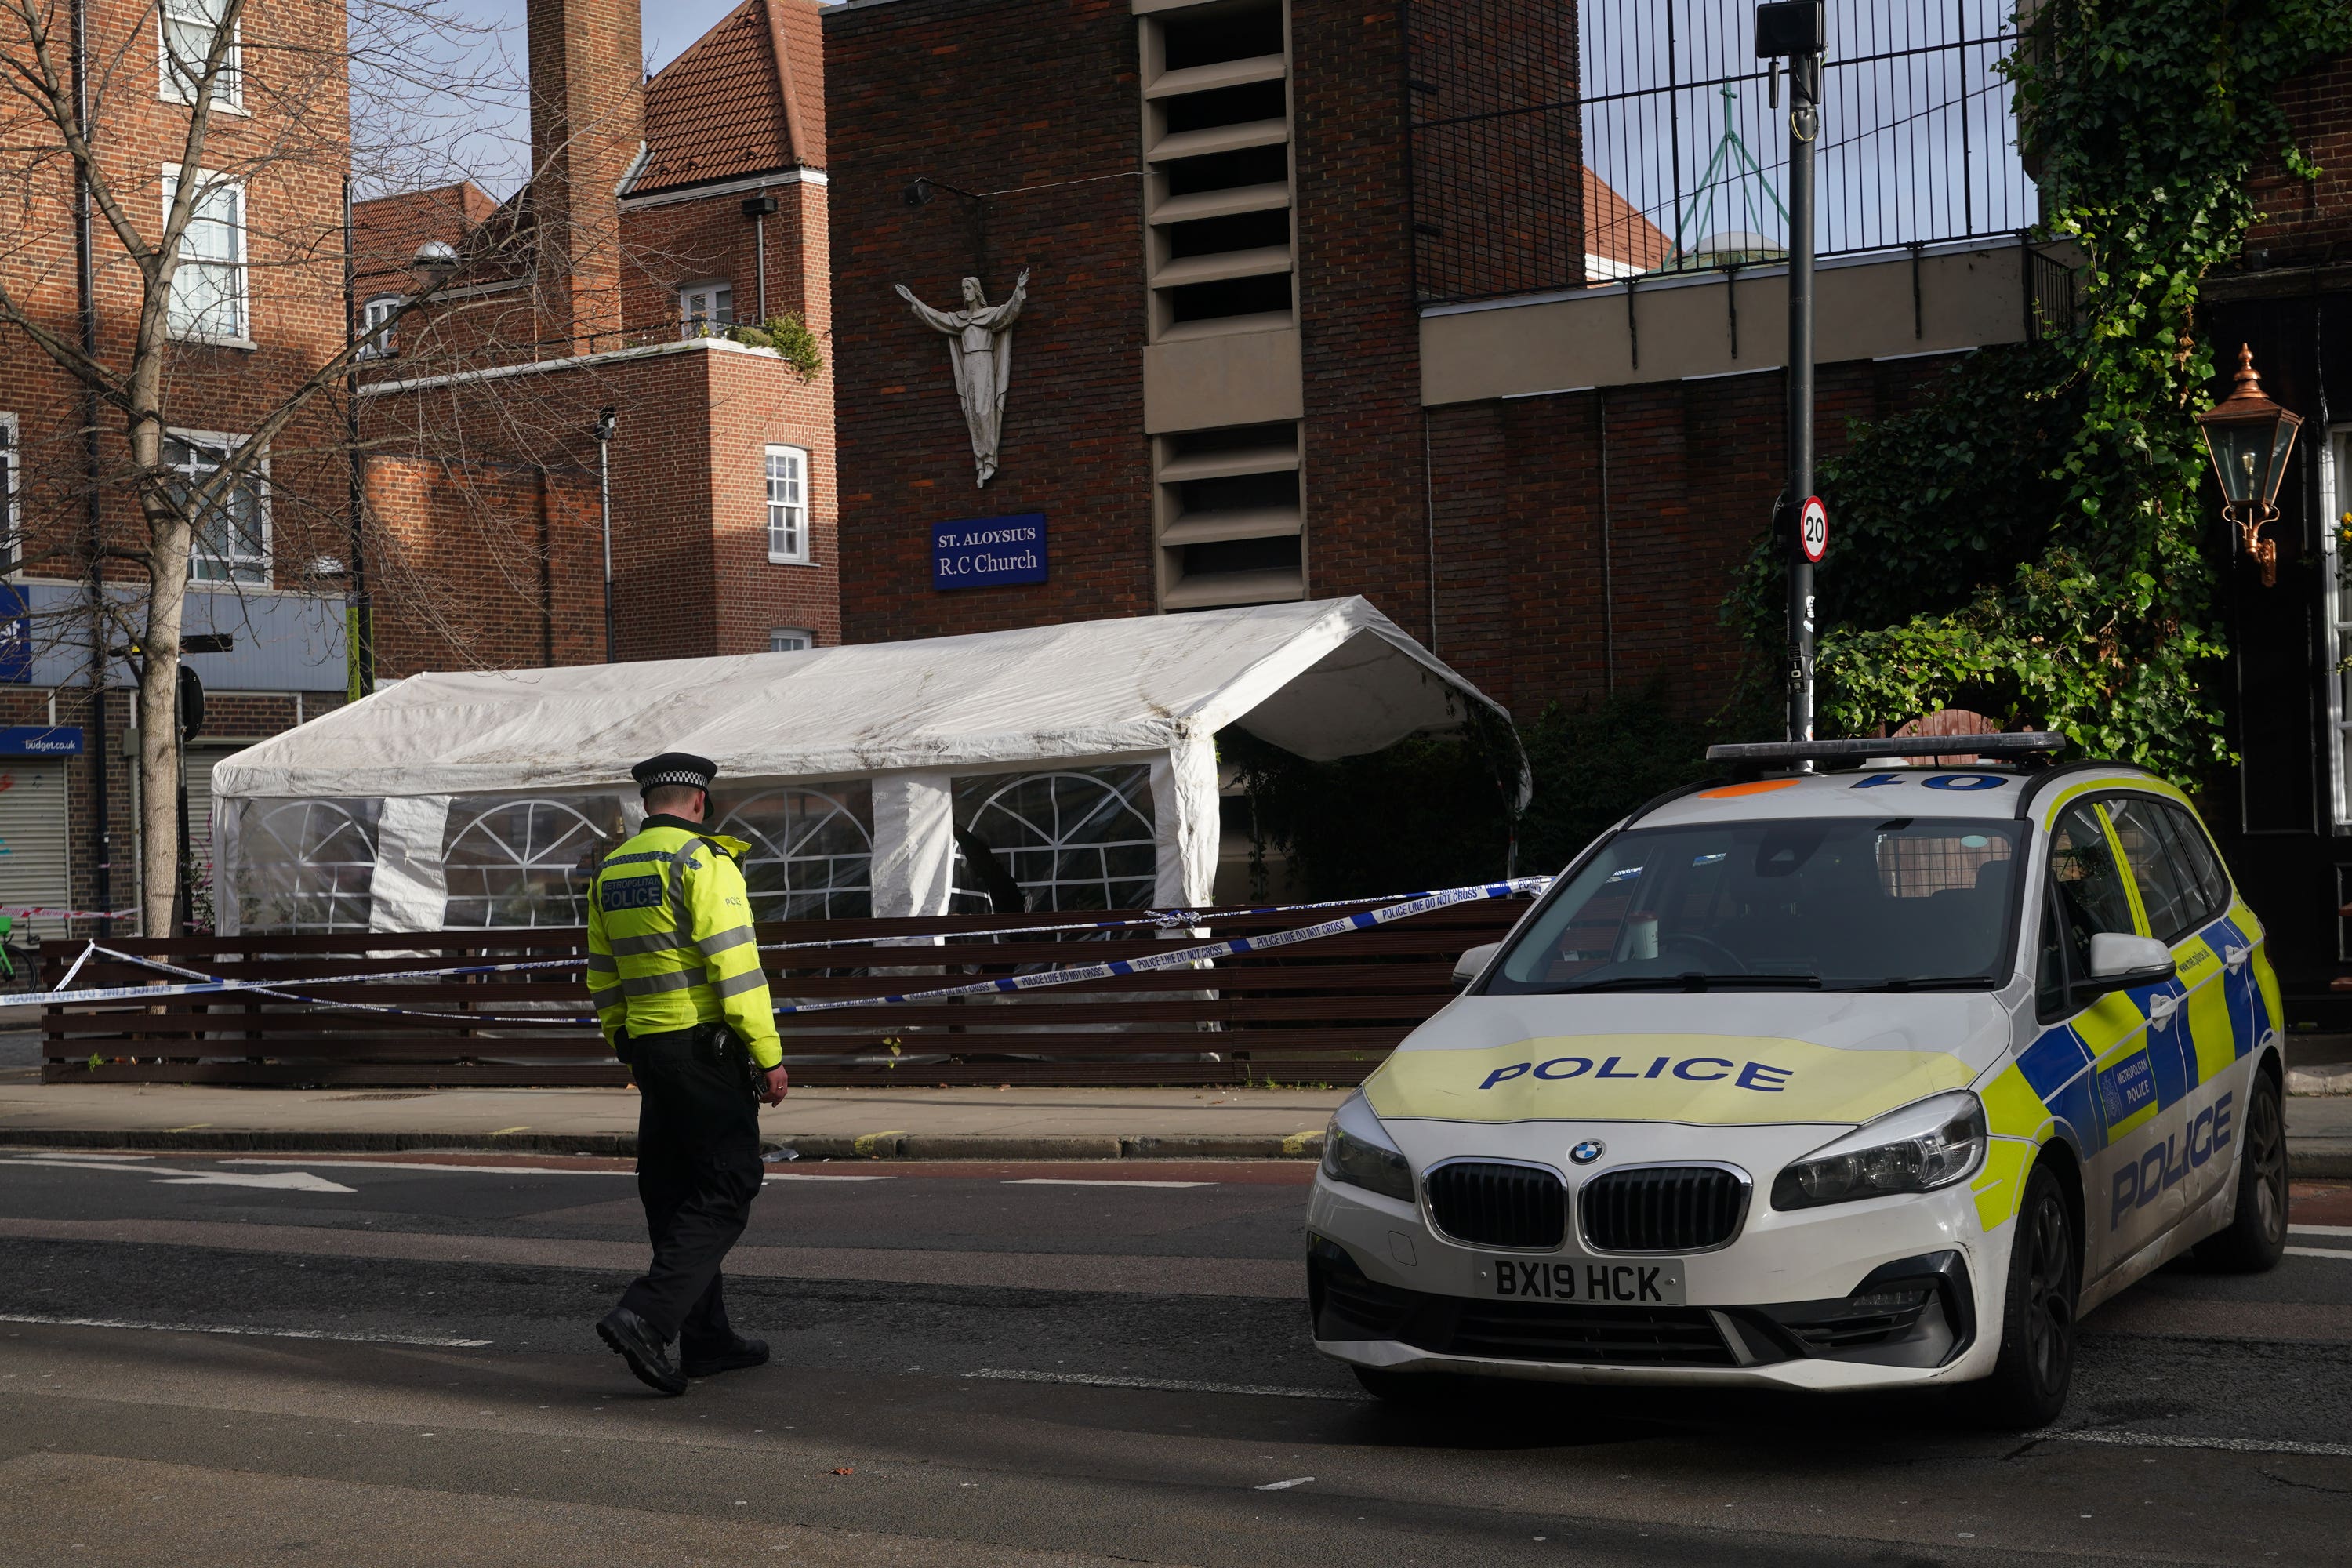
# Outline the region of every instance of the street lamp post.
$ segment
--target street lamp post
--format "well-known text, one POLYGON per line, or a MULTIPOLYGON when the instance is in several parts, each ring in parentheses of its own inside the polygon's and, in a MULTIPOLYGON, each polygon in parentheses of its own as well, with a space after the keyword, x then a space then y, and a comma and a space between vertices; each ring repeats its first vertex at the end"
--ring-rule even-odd
POLYGON ((2259 563, 2264 587, 2276 585, 2276 543, 2262 531, 2280 516, 2274 502, 2302 418, 2279 405, 2263 392, 2249 345, 2242 344, 2234 388, 2225 400, 2198 418, 2201 435, 2224 498, 2223 518, 2235 525, 2241 548, 2259 563))
POLYGON ((1786 738, 1794 742, 1814 739, 1814 568, 1826 535, 1826 522, 1814 498, 1814 150, 1821 125, 1819 109, 1825 27, 1823 0, 1771 0, 1757 6, 1755 47, 1758 57, 1772 60, 1775 108, 1780 58, 1787 58, 1789 74, 1788 248, 1789 350, 1787 370, 1786 487, 1781 548, 1786 552, 1788 666, 1786 738))

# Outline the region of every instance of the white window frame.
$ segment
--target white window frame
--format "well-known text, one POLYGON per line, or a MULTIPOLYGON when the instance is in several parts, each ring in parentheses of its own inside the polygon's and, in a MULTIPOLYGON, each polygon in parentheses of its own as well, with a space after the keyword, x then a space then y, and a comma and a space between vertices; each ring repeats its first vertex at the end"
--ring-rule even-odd
MULTIPOLYGON (((195 84, 193 74, 174 71, 170 31, 175 19, 208 28, 217 26, 217 18, 201 14, 219 0, 160 0, 157 5, 159 96, 163 101, 194 106, 195 84)), ((243 97, 241 17, 232 32, 229 49, 219 76, 214 79, 213 108, 245 114, 243 97)))
POLYGON ((736 323, 731 279, 709 279, 681 286, 677 293, 681 338, 688 339, 715 335, 736 323), (721 320, 715 314, 698 314, 691 302, 697 295, 713 294, 713 312, 717 308, 715 291, 726 290, 725 319, 721 320))
MULTIPOLYGON (((234 204, 234 217, 228 222, 233 255, 225 259, 192 257, 185 247, 199 220, 192 211, 188 227, 183 230, 181 254, 174 278, 172 301, 167 307, 167 334, 175 341, 249 347, 247 215, 245 185, 200 169, 195 177, 200 186, 210 186, 204 202, 226 193, 234 204), (231 318, 227 332, 197 331, 194 321, 171 320, 180 308, 180 274, 191 268, 229 268, 235 281, 226 296, 231 318)), ((183 166, 175 163, 162 166, 162 207, 167 220, 183 173, 183 166)))
POLYGON ((399 306, 404 297, 397 293, 384 293, 366 300, 361 306, 357 331, 361 343, 355 357, 365 359, 391 358, 396 356, 396 344, 392 334, 388 333, 372 345, 366 342, 368 334, 377 323, 399 306))
MULTIPOLYGON (((259 526, 259 555, 222 557, 204 550, 200 533, 192 539, 187 578, 191 584, 221 584, 232 588, 268 588, 271 580, 274 547, 268 455, 265 453, 248 477, 256 490, 259 526), (200 575, 199 566, 208 561, 220 569, 222 575, 200 575), (237 575, 239 567, 251 567, 257 574, 250 579, 237 575)), ((168 428, 165 437, 193 449, 209 448, 226 454, 238 450, 248 438, 234 434, 168 428)), ((215 469, 191 463, 167 465, 186 475, 192 482, 215 469)))
POLYGON ((18 498, 22 461, 17 415, 0 411, 0 574, 14 575, 21 569, 22 541, 19 531, 18 498))
POLYGON ((769 652, 811 651, 816 645, 814 631, 803 628, 773 628, 769 635, 769 652))
POLYGON ((810 522, 808 500, 809 452, 804 448, 790 445, 771 443, 763 448, 763 490, 765 499, 768 559, 773 564, 810 564, 810 522), (774 469, 779 457, 793 460, 796 470, 792 476, 779 476, 774 469), (780 477, 790 488, 782 500, 778 497, 780 477))

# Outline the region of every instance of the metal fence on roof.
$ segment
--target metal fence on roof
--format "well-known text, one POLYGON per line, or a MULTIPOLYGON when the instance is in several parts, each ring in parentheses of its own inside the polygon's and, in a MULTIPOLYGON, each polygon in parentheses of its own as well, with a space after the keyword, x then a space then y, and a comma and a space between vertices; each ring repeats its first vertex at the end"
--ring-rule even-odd
MULTIPOLYGON (((1753 57, 1751 0, 1580 0, 1574 8, 1543 0, 1419 0, 1412 6, 1408 62, 1416 293, 1426 303, 1583 286, 1632 275, 1770 262, 1785 252, 1785 82, 1780 108, 1770 105, 1766 64, 1753 57)), ((2016 234, 2037 222, 2036 193, 2017 155, 2011 87, 1996 67, 2016 44, 2011 0, 1832 0, 1818 160, 1818 248, 1824 257, 2016 234)))

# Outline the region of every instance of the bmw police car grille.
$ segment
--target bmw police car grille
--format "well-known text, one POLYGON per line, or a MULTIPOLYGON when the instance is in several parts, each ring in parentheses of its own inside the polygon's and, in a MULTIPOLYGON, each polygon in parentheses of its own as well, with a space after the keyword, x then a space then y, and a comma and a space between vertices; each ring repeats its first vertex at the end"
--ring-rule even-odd
POLYGON ((1746 1184, 1733 1173, 1714 1167, 1692 1166, 1627 1170, 1604 1173, 1584 1185, 1581 1194, 1581 1215, 1586 1242, 1599 1249, 1626 1252, 1677 1252, 1712 1247, 1728 1241, 1737 1233, 1746 1201, 1746 1184))
POLYGON ((1439 1166, 1427 1174, 1424 1184, 1437 1226, 1452 1238, 1471 1244, 1516 1248, 1549 1248, 1558 1247, 1564 1239, 1566 1216, 1565 1190, 1560 1178, 1552 1172, 1519 1165, 1464 1162, 1439 1166))
POLYGON ((1425 1347, 1453 1354, 1562 1363, 1732 1365, 1735 1360, 1707 1311, 1693 1308, 1632 1308, 1478 1300, 1465 1302, 1449 1336, 1425 1347))

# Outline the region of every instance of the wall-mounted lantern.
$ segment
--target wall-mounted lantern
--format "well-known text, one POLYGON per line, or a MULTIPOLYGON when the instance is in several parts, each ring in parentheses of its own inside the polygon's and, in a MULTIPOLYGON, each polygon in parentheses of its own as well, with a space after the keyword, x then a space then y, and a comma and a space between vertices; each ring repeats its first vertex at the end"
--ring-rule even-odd
POLYGON ((2234 388, 2226 399, 2199 417, 2202 437, 2225 499, 2223 517, 2236 526, 2242 549, 2260 563, 2263 586, 2275 586, 2277 545, 2262 531, 2280 515, 2274 503, 2302 417, 2280 406, 2263 392, 2248 345, 2242 345, 2234 388))

